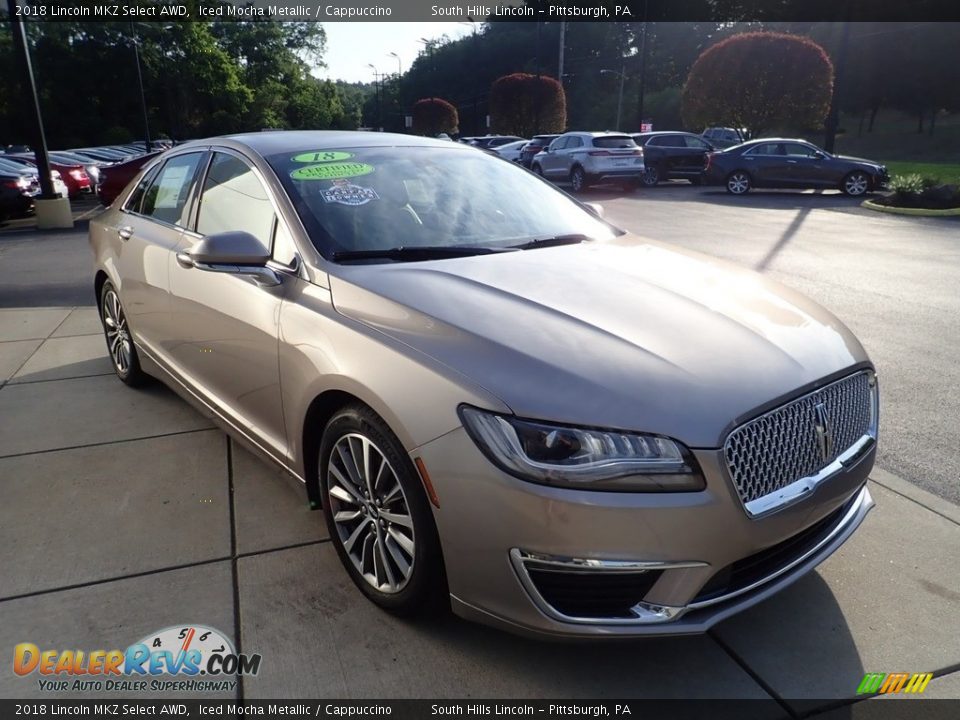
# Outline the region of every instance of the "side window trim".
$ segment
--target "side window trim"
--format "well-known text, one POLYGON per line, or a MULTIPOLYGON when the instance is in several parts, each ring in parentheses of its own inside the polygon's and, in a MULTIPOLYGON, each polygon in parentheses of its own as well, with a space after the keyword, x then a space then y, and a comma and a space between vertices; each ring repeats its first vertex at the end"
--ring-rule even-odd
MULTIPOLYGON (((192 203, 198 190, 199 168, 208 162, 210 153, 207 147, 191 149, 165 158, 155 166, 149 170, 149 183, 153 182, 158 174, 173 160, 192 154, 201 154, 198 164, 198 171, 194 175, 185 206, 187 211, 186 215, 188 219, 187 226, 191 225, 191 217, 194 210, 192 203)), ((136 211, 131 210, 124 207, 122 211, 149 220, 163 226, 182 231, 187 231, 191 228, 164 221, 153 216, 143 214, 140 210, 142 208, 143 196, 140 197, 140 205, 136 211)))
POLYGON ((164 163, 161 162, 154 165, 145 172, 129 194, 125 200, 121 208, 121 212, 140 216, 139 209, 142 205, 143 199, 145 193, 141 193, 137 200, 137 209, 130 208, 130 202, 134 195, 136 195, 139 188, 142 183, 150 184, 164 163))

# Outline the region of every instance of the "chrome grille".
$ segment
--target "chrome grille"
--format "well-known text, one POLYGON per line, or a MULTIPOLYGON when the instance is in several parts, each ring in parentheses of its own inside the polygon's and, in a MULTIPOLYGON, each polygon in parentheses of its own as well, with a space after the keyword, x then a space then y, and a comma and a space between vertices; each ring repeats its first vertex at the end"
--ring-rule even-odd
POLYGON ((873 423, 871 373, 862 372, 837 381, 814 392, 792 401, 739 427, 728 436, 724 446, 724 452, 729 472, 744 505, 777 492, 799 480, 814 476, 871 431, 873 423), (822 416, 826 418, 831 439, 826 458, 823 454, 823 445, 817 430, 817 405, 823 405, 822 416))

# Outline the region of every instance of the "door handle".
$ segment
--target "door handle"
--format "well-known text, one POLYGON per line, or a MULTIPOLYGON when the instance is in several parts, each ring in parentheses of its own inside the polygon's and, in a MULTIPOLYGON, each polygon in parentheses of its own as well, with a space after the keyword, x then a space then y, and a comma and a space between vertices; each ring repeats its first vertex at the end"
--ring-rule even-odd
POLYGON ((192 257, 187 251, 181 251, 176 253, 176 259, 179 265, 185 268, 191 268, 195 267, 195 263, 192 257))
POLYGON ((120 238, 125 241, 130 239, 134 233, 133 227, 129 226, 122 226, 117 229, 117 232, 120 238))
POLYGON ((795 164, 799 161, 795 160, 787 160, 787 163, 790 164, 795 164))

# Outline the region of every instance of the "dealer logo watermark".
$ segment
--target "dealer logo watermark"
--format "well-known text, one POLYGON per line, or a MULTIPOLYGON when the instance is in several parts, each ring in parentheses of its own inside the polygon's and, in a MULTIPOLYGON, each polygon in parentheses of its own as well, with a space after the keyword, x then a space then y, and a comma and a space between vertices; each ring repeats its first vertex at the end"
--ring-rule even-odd
POLYGON ((21 677, 40 676, 37 680, 40 691, 110 691, 133 692, 182 691, 231 691, 237 686, 236 676, 254 676, 259 672, 262 658, 260 654, 237 653, 232 641, 215 628, 197 624, 168 627, 147 636, 123 650, 106 650, 42 649, 30 641, 15 645, 13 667, 15 674, 21 677))

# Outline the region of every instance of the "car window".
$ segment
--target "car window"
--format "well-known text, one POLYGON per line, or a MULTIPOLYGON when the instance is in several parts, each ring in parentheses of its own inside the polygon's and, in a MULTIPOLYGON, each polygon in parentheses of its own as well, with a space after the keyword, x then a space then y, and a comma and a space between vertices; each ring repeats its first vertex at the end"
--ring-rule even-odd
POLYGON ((661 145, 665 147, 671 147, 675 148, 686 147, 682 136, 674 135, 667 135, 665 136, 661 136, 662 140, 661 145))
POLYGON ((571 136, 568 140, 565 149, 569 149, 581 147, 583 146, 583 141, 581 137, 577 136, 571 136))
POLYGON ((615 149, 635 148, 637 145, 631 136, 605 136, 593 138, 593 146, 598 148, 615 149))
POLYGON ((157 168, 153 168, 142 177, 133 191, 128 198, 124 205, 124 209, 130 212, 139 213, 141 209, 142 202, 147 188, 150 184, 157 171, 157 168))
POLYGON ((296 247, 287 227, 285 223, 277 219, 275 225, 272 250, 272 258, 278 263, 289 266, 293 266, 296 255, 296 247))
POLYGON ((797 157, 814 158, 818 152, 810 146, 798 143, 787 143, 785 149, 787 155, 797 157))
POLYGON ((693 136, 683 136, 683 140, 684 140, 688 148, 703 150, 709 149, 709 145, 700 138, 693 136))
POLYGON ((203 187, 196 231, 203 235, 229 231, 246 231, 258 239, 266 248, 270 248, 274 217, 274 210, 264 187, 251 168, 242 160, 232 155, 218 152, 214 154, 203 187))
POLYGON ((782 156, 786 154, 785 148, 783 143, 762 143, 747 150, 744 154, 754 155, 775 156, 782 156))
POLYGON ((154 176, 143 197, 139 212, 144 215, 165 223, 182 227, 187 227, 188 202, 199 165, 204 153, 196 152, 173 157, 167 161, 154 176))
POLYGON ((313 160, 321 149, 309 147, 266 157, 294 205, 313 244, 328 259, 338 252, 426 246, 481 246, 501 247, 558 235, 583 234, 592 237, 613 237, 614 231, 560 191, 512 163, 450 144, 449 148, 432 146, 322 148, 340 159, 320 163, 313 160))
POLYGON ((650 146, 659 147, 663 145, 663 136, 653 136, 647 141, 646 145, 650 146))
POLYGON ((565 147, 569 139, 567 136, 562 136, 553 140, 548 147, 549 150, 554 151, 560 150, 565 147))

